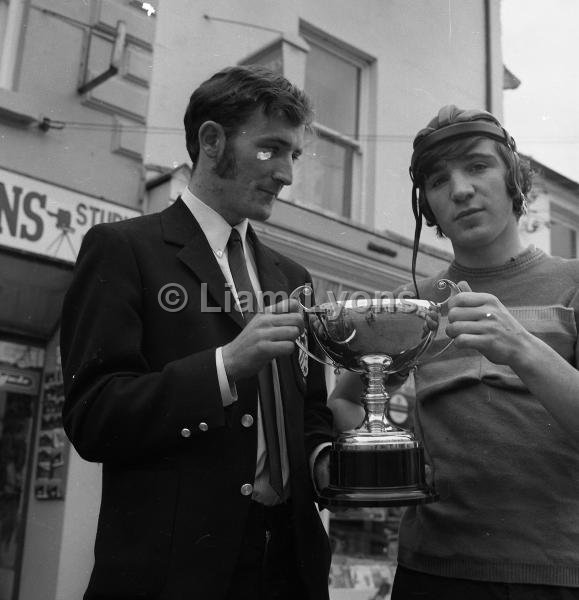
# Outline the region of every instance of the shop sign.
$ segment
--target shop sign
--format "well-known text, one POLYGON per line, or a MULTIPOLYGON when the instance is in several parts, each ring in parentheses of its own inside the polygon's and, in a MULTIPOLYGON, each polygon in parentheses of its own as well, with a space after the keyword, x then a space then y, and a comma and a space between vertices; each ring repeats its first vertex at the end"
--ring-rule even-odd
POLYGON ((407 422, 409 413, 409 404, 407 398, 403 394, 397 393, 392 396, 389 403, 388 416, 392 422, 399 425, 403 425, 407 422))
POLYGON ((39 377, 37 373, 30 371, 15 369, 8 367, 0 366, 0 390, 11 392, 30 394, 37 394, 39 387, 39 377))
POLYGON ((74 263, 78 254, 83 237, 90 227, 100 223, 120 221, 140 215, 141 211, 87 195, 5 170, 0 169, 0 246, 21 250, 74 263))

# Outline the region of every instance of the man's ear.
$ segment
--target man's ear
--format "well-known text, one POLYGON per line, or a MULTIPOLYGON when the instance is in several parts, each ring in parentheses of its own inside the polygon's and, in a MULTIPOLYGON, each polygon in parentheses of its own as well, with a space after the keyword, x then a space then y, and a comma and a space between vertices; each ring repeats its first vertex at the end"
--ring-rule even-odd
POLYGON ((212 160, 218 161, 221 157, 225 148, 226 138, 225 131, 221 125, 213 121, 206 121, 200 126, 198 135, 200 151, 202 153, 212 160))

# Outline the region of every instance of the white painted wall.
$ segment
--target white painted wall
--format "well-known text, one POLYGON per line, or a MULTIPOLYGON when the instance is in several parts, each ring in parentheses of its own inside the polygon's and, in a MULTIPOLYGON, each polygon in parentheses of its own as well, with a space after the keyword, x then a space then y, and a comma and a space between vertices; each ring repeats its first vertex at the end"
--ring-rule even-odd
MULTIPOLYGON (((333 37, 375 58, 375 129, 360 133, 372 136, 375 176, 371 184, 366 186, 363 202, 375 208, 363 218, 366 225, 412 237, 414 224, 410 208, 410 186, 408 171, 412 138, 437 112, 442 105, 452 103, 465 108, 486 107, 484 0, 413 1, 401 0, 293 0, 246 0, 235 2, 224 0, 161 0, 159 7, 148 121, 151 128, 171 128, 169 134, 152 129, 146 141, 146 162, 173 167, 188 161, 182 132, 182 119, 190 93, 204 80, 219 69, 238 62, 274 40, 279 33, 204 18, 205 15, 267 27, 294 36, 298 34, 300 19, 326 32, 333 37)), ((499 0, 490 0, 494 31, 492 44, 495 113, 501 117, 502 71, 498 14, 499 0)), ((429 229, 422 239, 436 246, 449 249, 448 243, 438 241, 429 229)))

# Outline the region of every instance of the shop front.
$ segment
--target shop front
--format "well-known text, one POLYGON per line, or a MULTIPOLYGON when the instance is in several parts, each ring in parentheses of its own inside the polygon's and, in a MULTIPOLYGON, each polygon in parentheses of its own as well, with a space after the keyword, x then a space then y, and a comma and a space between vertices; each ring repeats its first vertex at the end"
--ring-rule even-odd
POLYGON ((138 216, 139 211, 42 181, 21 173, 0 169, 0 600, 57 598, 59 558, 66 508, 69 451, 61 421, 63 395, 58 342, 58 329, 62 300, 71 278, 72 270, 83 236, 92 225, 138 216))

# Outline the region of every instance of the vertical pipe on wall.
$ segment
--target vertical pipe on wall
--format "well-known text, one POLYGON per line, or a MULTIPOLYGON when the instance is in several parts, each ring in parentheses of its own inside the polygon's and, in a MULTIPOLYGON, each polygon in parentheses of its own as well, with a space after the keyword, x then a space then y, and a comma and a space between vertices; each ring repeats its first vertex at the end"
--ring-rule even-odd
POLYGON ((485 105, 487 111, 493 112, 493 78, 492 74, 493 70, 492 51, 492 45, 491 12, 490 0, 483 0, 484 6, 485 43, 485 105))
POLYGON ((0 54, 0 88, 12 90, 15 84, 15 73, 18 62, 18 56, 21 46, 21 35, 26 9, 27 0, 11 0, 8 6, 8 12, 4 38, 0 54))

